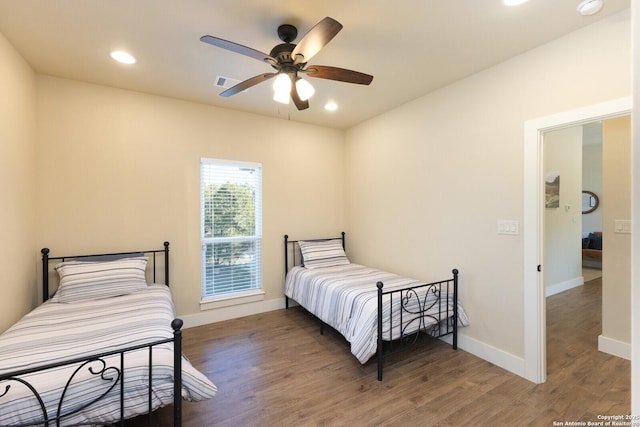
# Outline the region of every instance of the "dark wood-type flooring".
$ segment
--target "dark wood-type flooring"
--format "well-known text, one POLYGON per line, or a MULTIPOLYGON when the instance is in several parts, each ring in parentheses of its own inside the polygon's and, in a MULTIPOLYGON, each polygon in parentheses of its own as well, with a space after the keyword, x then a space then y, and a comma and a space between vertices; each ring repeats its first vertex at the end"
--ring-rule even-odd
MULTIPOLYGON (((317 320, 300 308, 275 311, 184 330, 184 351, 194 365, 211 378, 218 387, 218 395, 211 400, 197 403, 185 402, 183 408, 183 425, 188 427, 219 426, 553 426, 555 422, 598 421, 598 415, 622 415, 630 413, 630 362, 598 351, 597 338, 601 331, 601 278, 547 299, 547 350, 548 378, 546 383, 537 385, 461 350, 453 351, 449 345, 438 341, 391 356, 385 363, 384 382, 377 382, 375 360, 362 365, 350 353, 348 343, 329 327, 321 336, 317 320)), ((153 426, 170 425, 170 407, 154 412, 153 426)))

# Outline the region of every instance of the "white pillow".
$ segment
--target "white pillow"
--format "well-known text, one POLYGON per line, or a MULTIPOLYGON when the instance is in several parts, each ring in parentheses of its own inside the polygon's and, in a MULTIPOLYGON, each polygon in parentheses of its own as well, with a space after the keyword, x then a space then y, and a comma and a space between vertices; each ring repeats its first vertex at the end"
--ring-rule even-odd
POLYGON ((311 269, 315 268, 337 266, 342 265, 346 265, 350 263, 346 255, 342 246, 341 240, 323 240, 319 241, 298 241, 302 256, 302 260, 304 267, 311 269))
POLYGON ((147 288, 145 273, 148 257, 136 257, 104 262, 93 262, 73 261, 63 262, 56 265, 55 269, 59 274, 60 279, 56 296, 56 300, 64 303, 113 297, 127 294, 147 288))

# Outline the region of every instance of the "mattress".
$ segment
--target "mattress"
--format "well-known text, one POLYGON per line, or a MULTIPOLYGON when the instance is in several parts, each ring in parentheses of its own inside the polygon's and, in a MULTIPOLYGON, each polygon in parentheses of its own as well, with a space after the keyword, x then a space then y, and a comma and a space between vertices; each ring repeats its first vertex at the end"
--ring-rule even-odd
MULTIPOLYGON (((48 301, 33 310, 0 336, 0 375, 21 370, 125 348, 131 346, 173 338, 173 331, 170 325, 175 316, 170 290, 165 285, 150 285, 145 289, 122 296, 71 303, 48 301)), ((21 376, 38 390, 49 417, 56 417, 63 386, 73 376, 63 398, 60 413, 77 412, 63 419, 61 426, 90 421, 111 422, 120 419, 120 383, 124 385, 124 417, 128 418, 146 412, 148 408, 149 349, 145 348, 125 354, 124 360, 124 380, 109 390, 118 374, 114 368, 105 369, 101 362, 96 360, 74 374, 77 365, 57 368, 21 376), (83 405, 96 399, 105 392, 106 396, 88 408, 80 409, 83 405)), ((30 389, 15 381, 1 381, 0 386, 0 425, 37 422, 42 419, 42 409, 30 389)), ((152 410, 173 403, 173 342, 152 347, 152 410)), ((192 402, 214 397, 217 387, 183 357, 182 364, 182 397, 192 402)), ((120 355, 104 357, 107 366, 120 368, 120 355)))
MULTIPOLYGON (((352 354, 363 364, 376 354, 377 346, 377 281, 383 282, 385 291, 418 286, 424 282, 368 267, 352 263, 347 265, 309 269, 298 266, 292 268, 287 274, 285 285, 285 295, 294 300, 321 320, 341 333, 350 344, 352 354)), ((388 295, 383 297, 383 339, 387 341, 397 339, 402 335, 435 326, 453 317, 454 310, 453 289, 448 292, 433 292, 433 288, 426 287, 405 301, 405 310, 399 309, 401 302, 396 297, 391 305, 388 295), (415 316, 413 321, 409 313, 419 308, 424 308, 425 315, 415 316), (401 323, 399 316, 402 310, 403 318, 401 323), (409 326, 401 330, 401 324, 409 326)), ((458 303, 458 325, 465 326, 470 322, 462 306, 458 303)))

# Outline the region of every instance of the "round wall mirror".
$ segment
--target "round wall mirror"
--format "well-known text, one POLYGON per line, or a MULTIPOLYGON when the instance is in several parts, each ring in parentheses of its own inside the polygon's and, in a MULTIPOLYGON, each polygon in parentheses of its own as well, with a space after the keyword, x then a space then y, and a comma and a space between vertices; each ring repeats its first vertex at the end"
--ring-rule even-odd
POLYGON ((598 196, 594 193, 590 191, 582 191, 582 214, 586 214, 590 213, 594 211, 598 208, 599 204, 599 200, 598 196))

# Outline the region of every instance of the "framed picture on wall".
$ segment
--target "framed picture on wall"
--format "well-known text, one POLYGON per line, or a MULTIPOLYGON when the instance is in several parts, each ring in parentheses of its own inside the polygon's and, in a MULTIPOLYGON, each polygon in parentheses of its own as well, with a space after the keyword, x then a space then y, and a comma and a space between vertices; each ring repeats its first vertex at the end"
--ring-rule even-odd
POLYGON ((559 172, 555 171, 547 171, 545 175, 545 208, 559 208, 560 181, 560 176, 559 172))

